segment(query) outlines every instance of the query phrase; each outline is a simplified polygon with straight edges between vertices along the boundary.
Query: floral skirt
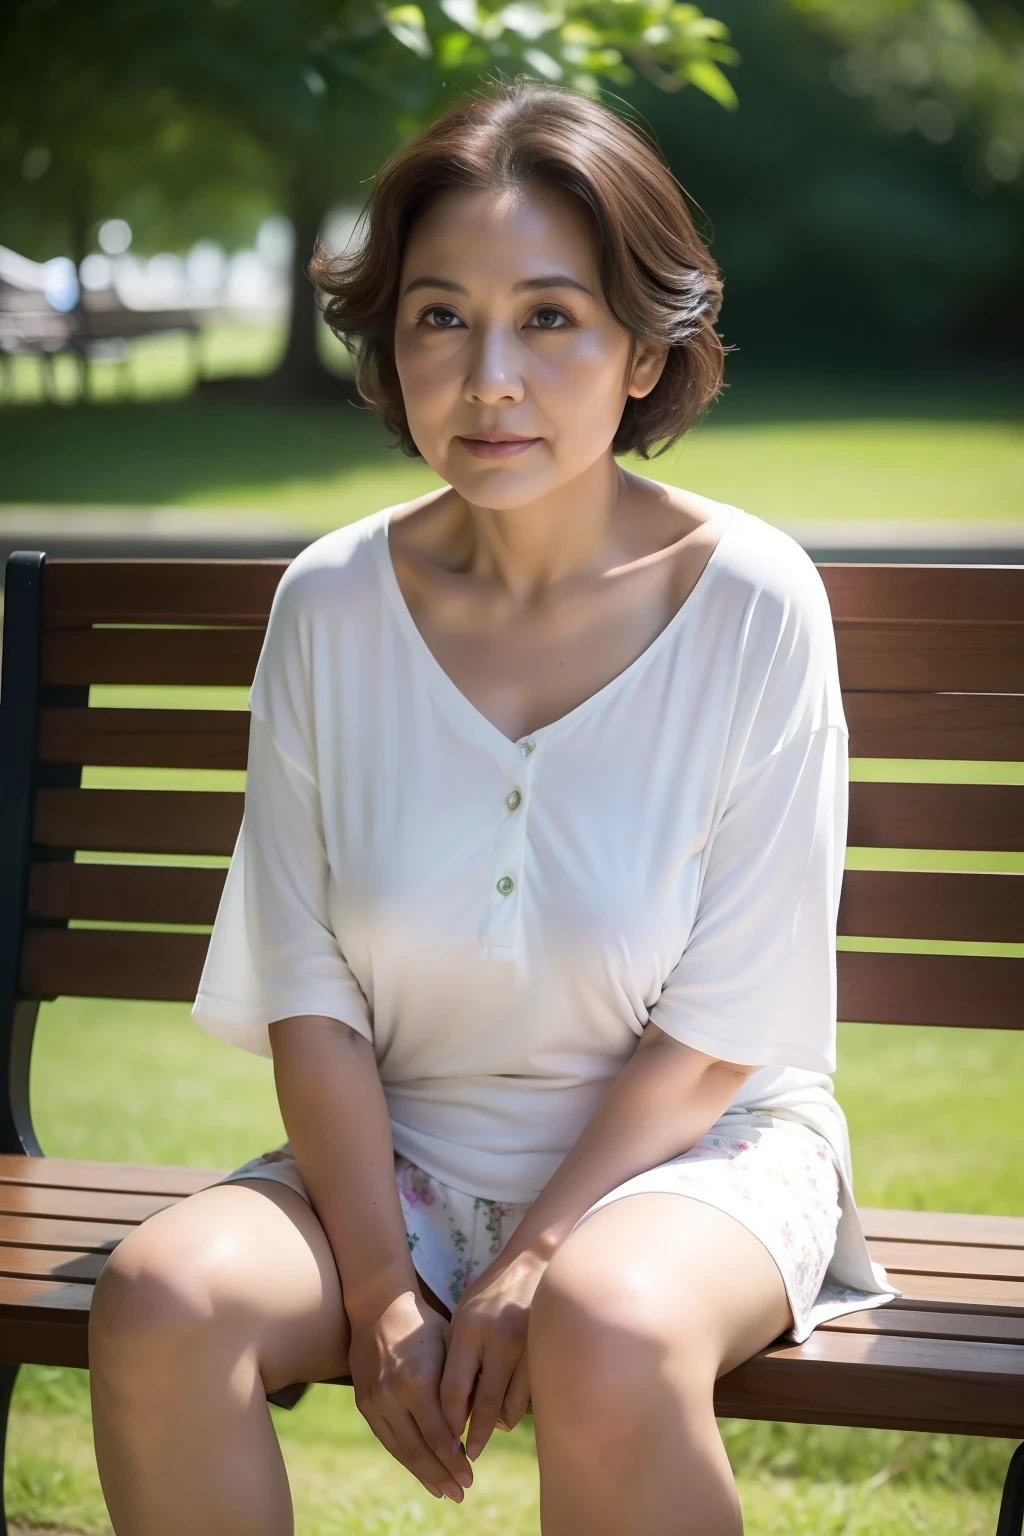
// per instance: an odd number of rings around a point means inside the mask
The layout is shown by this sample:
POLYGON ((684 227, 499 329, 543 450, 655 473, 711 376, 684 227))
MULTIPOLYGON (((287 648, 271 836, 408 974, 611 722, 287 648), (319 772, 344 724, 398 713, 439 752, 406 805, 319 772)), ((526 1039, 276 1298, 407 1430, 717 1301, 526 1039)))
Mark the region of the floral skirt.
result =
MULTIPOLYGON (((781 1273, 793 1314, 792 1342, 803 1342, 819 1323, 842 1312, 886 1301, 830 1284, 825 1276, 835 1248, 840 1213, 838 1168, 830 1145, 819 1133, 764 1111, 750 1111, 739 1120, 726 1118, 684 1154, 624 1181, 590 1206, 575 1226, 615 1199, 642 1192, 675 1192, 718 1207, 747 1227, 768 1249, 781 1273)), ((438 1181, 397 1151, 393 1154, 396 1183, 414 1270, 452 1311, 465 1289, 500 1253, 532 1202, 509 1202, 473 1195, 438 1181)), ((309 1199, 288 1142, 239 1166, 218 1183, 253 1177, 282 1181, 309 1199)))

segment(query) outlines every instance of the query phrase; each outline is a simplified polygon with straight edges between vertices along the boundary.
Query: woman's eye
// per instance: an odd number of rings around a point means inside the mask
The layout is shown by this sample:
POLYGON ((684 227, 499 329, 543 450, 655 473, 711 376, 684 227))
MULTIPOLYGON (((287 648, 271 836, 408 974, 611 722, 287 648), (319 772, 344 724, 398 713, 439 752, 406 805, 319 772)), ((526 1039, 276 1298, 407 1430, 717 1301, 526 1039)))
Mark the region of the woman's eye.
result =
MULTIPOLYGON (((432 306, 422 312, 421 319, 425 320, 428 316, 435 315, 450 316, 457 319, 458 317, 454 315, 454 311, 441 306, 432 306)), ((454 327, 447 325, 433 325, 428 328, 443 329, 450 329, 454 327)))
MULTIPOLYGON (((458 322, 458 316, 450 308, 434 305, 421 312, 420 319, 425 322, 429 317, 441 317, 437 324, 432 319, 427 328, 442 330, 455 329, 455 325, 445 322, 445 317, 458 322)), ((555 317, 556 321, 562 321, 566 324, 539 323, 535 327, 542 330, 561 330, 571 322, 567 313, 553 306, 543 306, 534 312, 532 319, 537 323, 543 317, 555 317)))
MULTIPOLYGON (((554 316, 558 319, 563 320, 569 323, 569 317, 564 311, 550 306, 545 306, 535 312, 535 319, 545 315, 550 316, 554 316)), ((537 328, 545 330, 553 330, 565 328, 564 326, 558 325, 541 325, 537 328)))

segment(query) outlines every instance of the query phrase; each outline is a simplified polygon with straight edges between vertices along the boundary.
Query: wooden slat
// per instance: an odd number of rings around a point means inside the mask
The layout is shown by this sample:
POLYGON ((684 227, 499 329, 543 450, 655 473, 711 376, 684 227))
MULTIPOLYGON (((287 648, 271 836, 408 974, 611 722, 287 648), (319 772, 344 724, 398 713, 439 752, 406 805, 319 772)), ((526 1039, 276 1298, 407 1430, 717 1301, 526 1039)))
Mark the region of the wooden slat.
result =
POLYGON ((829 1331, 912 1335, 940 1339, 953 1338, 985 1342, 1024 1345, 1024 1314, 980 1313, 961 1311, 912 1310, 891 1304, 871 1310, 848 1313, 819 1325, 829 1331))
POLYGON ((42 1314, 48 1312, 68 1315, 68 1320, 90 1306, 93 1288, 92 1284, 64 1284, 58 1281, 19 1279, 11 1278, 0 1283, 0 1308, 6 1321, 13 1317, 28 1320, 42 1320, 42 1314))
MULTIPOLYGON (((36 1252, 49 1254, 51 1264, 54 1255, 66 1251, 86 1253, 106 1253, 137 1227, 139 1223, 125 1223, 17 1216, 0 1214, 0 1255, 18 1248, 29 1248, 36 1252)), ((177 1202, 165 1200, 165 1205, 177 1202)))
POLYGON ((17 1277, 31 1279, 94 1284, 109 1255, 109 1250, 96 1253, 66 1249, 55 1251, 25 1247, 0 1246, 0 1277, 17 1277))
MULTIPOLYGON (((19 1222, 26 1232, 32 1223, 69 1222, 84 1229, 91 1225, 98 1230, 110 1227, 137 1225, 155 1212, 185 1196, 172 1193, 130 1189, 110 1190, 11 1183, 0 1184, 0 1219, 16 1225, 2 1228, 8 1240, 19 1222)), ((44 1246, 38 1230, 29 1239, 33 1245, 44 1246)))
POLYGON ((855 781, 849 785, 848 847, 867 847, 1012 852, 1024 851, 1024 786, 871 782, 855 781))
POLYGON ((714 1410, 721 1415, 799 1422, 836 1423, 1010 1437, 1024 1432, 1024 1346, 818 1330, 802 1345, 773 1346, 717 1381, 714 1410))
POLYGON ((1015 1248, 1024 1248, 1024 1217, 966 1213, 953 1213, 869 1207, 858 1207, 862 1225, 869 1242, 901 1240, 929 1243, 1015 1248))
POLYGON ((891 1273, 941 1275, 975 1279, 979 1278, 1024 1281, 1024 1249, 977 1247, 963 1245, 920 1244, 912 1241, 876 1241, 871 1246, 872 1256, 891 1273))
POLYGON ((838 919, 838 933, 843 936, 1018 943, 1024 943, 1024 874, 986 874, 845 870, 838 919))
MULTIPOLYGON (((890 622, 839 624, 835 626, 840 677, 844 690, 1005 693, 1024 692, 1024 627, 985 622, 970 625, 916 624, 895 620, 890 622)), ((263 637, 263 629, 156 630, 119 628, 79 630, 51 630, 44 637, 41 680, 47 685, 118 684, 246 685, 251 682, 263 637)))
MULTIPOLYGON (((41 713, 38 754, 41 761, 106 765, 245 769, 249 719, 247 711, 44 708, 41 713)), ((843 696, 852 756, 910 759, 1024 761, 1024 696, 873 694, 856 693, 843 696)))
POLYGON ((150 559, 104 559, 48 559, 45 570, 43 616, 45 628, 78 628, 98 623, 258 625, 266 622, 274 592, 288 563, 284 560, 150 559))
POLYGON ((115 921, 151 923, 213 924, 227 871, 220 869, 81 864, 63 861, 34 862, 29 870, 28 911, 29 919, 115 921))
POLYGON ((837 954, 838 988, 838 1016, 842 1021, 926 1025, 965 1028, 1024 1029, 1024 958, 876 953, 840 950, 837 954))
POLYGON ((250 686, 265 632, 263 628, 174 630, 113 628, 78 630, 53 630, 43 634, 41 680, 44 685, 118 684, 250 686))
POLYGON ((41 847, 107 852, 206 854, 231 855, 244 811, 244 796, 240 792, 46 789, 37 792, 33 831, 34 842, 41 847))
MULTIPOLYGON (((1024 692, 1024 626, 981 622, 964 625, 892 622, 840 623, 835 626, 840 678, 844 691, 885 691, 1015 693, 1024 692)), ((264 628, 171 630, 125 628, 48 631, 43 638, 41 678, 45 685, 121 684, 250 685, 263 639, 264 628)))
POLYGON ((914 1309, 988 1311, 1024 1314, 1024 1283, 1008 1280, 928 1275, 911 1271, 906 1273, 894 1272, 891 1277, 893 1283, 902 1293, 902 1300, 914 1309))
MULTIPOLYGON (((284 560, 57 559, 46 562, 45 621, 48 627, 75 627, 95 623, 261 623, 266 619, 273 593, 288 562, 284 560)), ((864 620, 885 621, 897 613, 909 621, 1021 623, 1021 566, 964 566, 822 562, 817 567, 828 594, 834 621, 864 620)))
POLYGON ((986 695, 957 693, 926 694, 844 691, 844 710, 850 734, 849 748, 851 756, 881 758, 998 761, 1024 762, 1024 694, 986 695))
POLYGON ((889 621, 897 614, 902 621, 956 623, 998 622, 1018 626, 1024 623, 1024 566, 943 565, 822 562, 816 566, 827 592, 834 621, 889 621))
POLYGON ((44 708, 40 713, 38 756, 41 762, 110 766, 145 766, 245 770, 250 716, 246 710, 157 710, 89 708, 44 708))
POLYGON ((195 997, 208 944, 207 935, 98 930, 28 929, 23 943, 19 984, 21 996, 47 1000, 61 995, 193 1002, 195 997))
POLYGON ((81 1368, 88 1367, 88 1318, 93 1292, 93 1282, 68 1282, 4 1276, 0 1281, 0 1360, 5 1362, 71 1366, 81 1368))
POLYGON ((43 1189, 68 1189, 185 1196, 216 1181, 230 1170, 174 1165, 128 1163, 8 1154, 0 1154, 0 1183, 43 1189))
MULTIPOLYGON (((897 1024, 932 1024, 946 1027, 1016 1029, 1024 1027, 1023 985, 1024 961, 997 957, 881 954, 841 951, 837 954, 839 1017, 845 1021, 897 1024)), ((24 996, 43 998, 65 995, 193 1001, 208 941, 207 936, 130 931, 29 929, 24 939, 20 985, 24 996)))
MULTIPOLYGON (((1024 693, 1024 623, 988 622, 906 621, 899 617, 887 620, 841 621, 834 624, 841 684, 844 690, 1004 693, 1024 693)), ((1020 601, 1024 608, 1024 581, 1020 601)))

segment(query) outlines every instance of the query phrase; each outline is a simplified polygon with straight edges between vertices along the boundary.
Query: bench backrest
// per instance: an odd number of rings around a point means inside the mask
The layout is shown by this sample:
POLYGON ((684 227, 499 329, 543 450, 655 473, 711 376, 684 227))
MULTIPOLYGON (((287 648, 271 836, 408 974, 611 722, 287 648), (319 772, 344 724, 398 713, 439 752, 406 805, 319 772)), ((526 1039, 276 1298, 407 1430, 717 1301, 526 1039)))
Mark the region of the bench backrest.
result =
MULTIPOLYGON (((207 932, 174 931, 166 925, 210 927, 242 813, 248 726, 244 691, 223 707, 199 707, 204 695, 128 708, 95 703, 102 685, 206 690, 249 687, 283 560, 51 560, 22 552, 8 562, 0 737, 0 1028, 17 998, 27 1005, 59 995, 192 1000, 207 945, 207 932), (174 787, 180 770, 234 771, 230 788, 174 787), (144 769, 148 787, 119 786, 144 769)), ((1007 1028, 1024 1027, 1024 871, 1024 818, 1024 567, 831 564, 818 566, 831 600, 852 758, 887 761, 856 765, 850 792, 849 849, 890 851, 854 860, 896 867, 846 868, 838 927, 843 941, 893 940, 888 952, 839 947, 839 1016, 851 1021, 1007 1028), (906 781, 903 760, 931 760, 930 782, 906 781), (978 945, 1016 947, 1016 953, 969 953, 978 945)))

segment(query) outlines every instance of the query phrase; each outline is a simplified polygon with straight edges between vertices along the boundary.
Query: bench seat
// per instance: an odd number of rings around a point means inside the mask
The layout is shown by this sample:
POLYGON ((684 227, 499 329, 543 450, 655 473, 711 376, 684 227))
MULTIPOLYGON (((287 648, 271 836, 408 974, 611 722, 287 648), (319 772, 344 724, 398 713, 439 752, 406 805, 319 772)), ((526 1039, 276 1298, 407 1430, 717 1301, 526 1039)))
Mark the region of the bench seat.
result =
MULTIPOLYGON (((849 1315, 823 1325, 801 1346, 774 1344, 719 1381, 715 1402, 720 1415, 877 1428, 899 1428, 994 1436, 1021 1436, 1024 1427, 1024 1218, 869 1209, 861 1211, 873 1256, 883 1264, 905 1296, 885 1307, 849 1315)), ((227 1170, 0 1155, 0 1362, 88 1367, 87 1321, 92 1289, 108 1254, 132 1228, 156 1211, 217 1181, 227 1170)))

